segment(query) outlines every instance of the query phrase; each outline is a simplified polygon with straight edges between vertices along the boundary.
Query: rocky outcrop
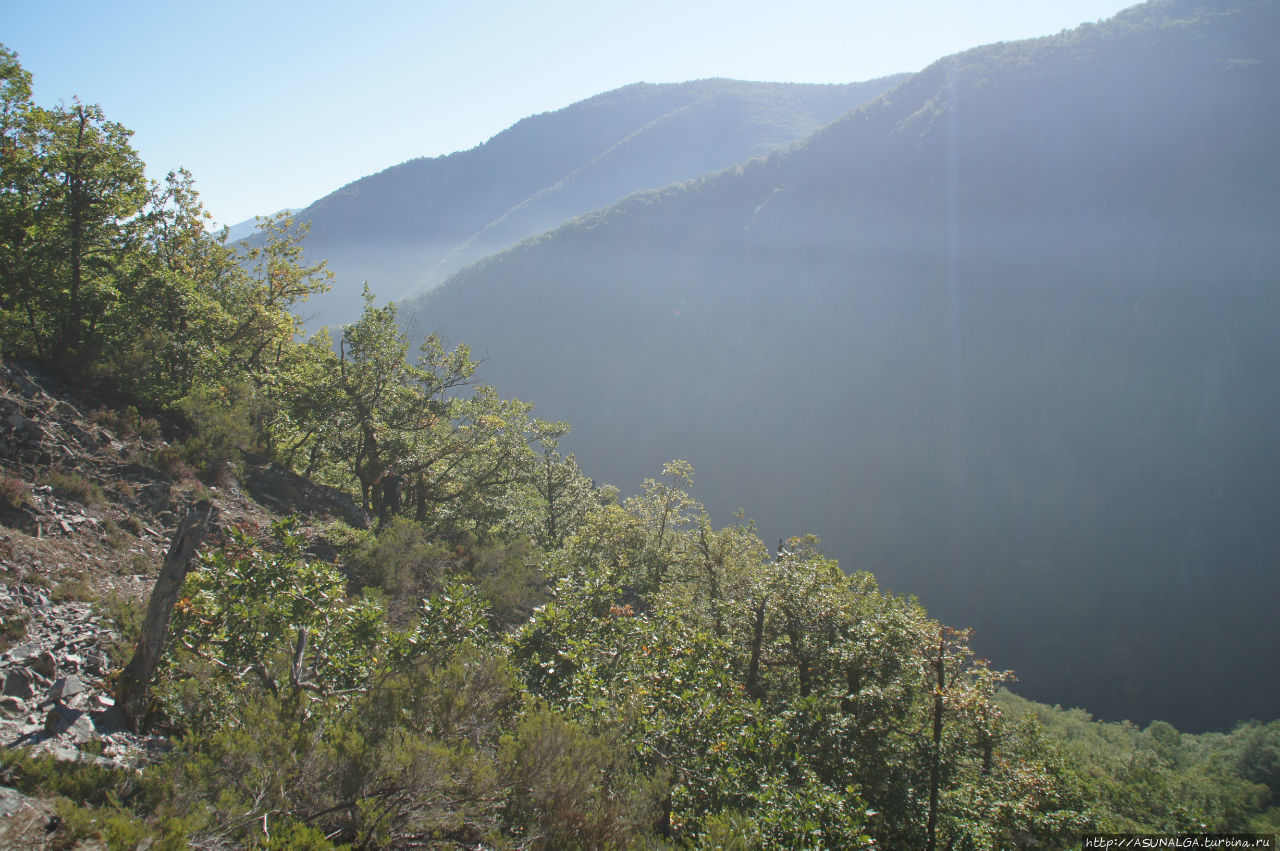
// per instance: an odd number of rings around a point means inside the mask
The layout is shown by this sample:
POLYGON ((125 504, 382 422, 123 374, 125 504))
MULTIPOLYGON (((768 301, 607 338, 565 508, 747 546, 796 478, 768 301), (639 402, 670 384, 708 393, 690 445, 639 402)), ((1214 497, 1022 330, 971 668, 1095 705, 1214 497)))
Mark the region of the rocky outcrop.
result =
POLYGON ((128 732, 111 689, 129 653, 101 603, 107 600, 142 605, 152 592, 165 551, 187 507, 197 499, 212 499, 224 524, 251 529, 267 526, 278 514, 295 514, 307 519, 341 518, 355 525, 368 525, 368 515, 348 496, 309 481, 261 457, 246 458, 242 482, 208 486, 169 475, 156 460, 169 445, 156 423, 141 429, 137 415, 88 390, 67 388, 36 367, 0 363, 0 474, 19 499, 0 504, 0 747, 25 746, 61 759, 134 766, 167 746, 164 738, 128 732))
POLYGON ((122 729, 107 682, 113 668, 108 648, 120 640, 111 623, 96 612, 92 604, 81 602, 54 603, 43 588, 28 585, 0 586, 0 616, 6 623, 21 622, 27 627, 23 640, 0 654, 0 678, 3 682, 3 694, 0 698, 0 746, 28 746, 61 759, 94 762, 105 765, 132 765, 165 746, 160 737, 136 736, 122 729))

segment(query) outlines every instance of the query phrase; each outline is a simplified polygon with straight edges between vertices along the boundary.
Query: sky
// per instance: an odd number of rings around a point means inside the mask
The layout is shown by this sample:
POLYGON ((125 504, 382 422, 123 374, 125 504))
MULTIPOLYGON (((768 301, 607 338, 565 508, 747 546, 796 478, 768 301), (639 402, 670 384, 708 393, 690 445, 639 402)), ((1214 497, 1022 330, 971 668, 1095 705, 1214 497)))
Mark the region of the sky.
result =
POLYGON ((311 202, 356 179, 413 158, 470 149, 528 115, 549 111, 634 82, 671 82, 716 77, 782 82, 853 82, 922 68, 941 57, 982 44, 1040 36, 1111 16, 1132 3, 1113 0, 792 0, 787 3, 750 0, 542 0, 538 3, 479 0, 351 3, 287 0, 0 0, 0 39, 34 76, 35 101, 47 107, 74 97, 101 105, 107 117, 135 131, 132 141, 154 179, 181 165, 192 172, 206 207, 223 225, 311 202))

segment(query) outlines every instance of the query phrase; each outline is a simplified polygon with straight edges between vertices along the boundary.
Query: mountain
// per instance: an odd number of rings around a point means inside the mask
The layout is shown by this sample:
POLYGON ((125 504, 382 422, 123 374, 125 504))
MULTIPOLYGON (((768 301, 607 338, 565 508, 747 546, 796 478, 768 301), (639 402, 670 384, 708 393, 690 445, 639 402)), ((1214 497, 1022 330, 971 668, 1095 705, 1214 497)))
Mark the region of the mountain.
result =
POLYGON ((636 84, 594 97, 563 109, 526 118, 476 148, 440 157, 415 159, 349 184, 298 212, 297 219, 312 222, 306 249, 310 258, 327 260, 336 277, 332 292, 308 304, 308 321, 314 325, 353 322, 361 310, 362 281, 368 281, 378 294, 397 299, 416 289, 439 282, 468 263, 635 192, 690 179, 805 138, 816 129, 888 89, 900 76, 847 85, 772 84, 716 79, 677 84, 636 84))
POLYGON ((766 538, 813 531, 847 569, 869 569, 894 591, 914 594, 945 621, 974 625, 976 648, 1018 672, 1028 697, 1084 705, 1102 717, 1165 718, 1184 728, 1222 727, 1243 717, 1271 717, 1280 701, 1274 607, 1280 591, 1280 334, 1280 239, 1280 77, 1274 45, 1280 33, 1280 5, 1256 0, 1214 4, 1166 0, 1051 37, 982 47, 941 60, 786 150, 674 187, 639 194, 474 264, 405 308, 407 326, 438 330, 488 355, 483 377, 506 393, 538 401, 540 415, 573 422, 571 445, 585 468, 611 482, 635 482, 675 456, 695 464, 700 496, 721 519, 739 507, 767 521, 766 538))
MULTIPOLYGON (((227 241, 232 243, 251 238, 257 228, 260 217, 256 217, 227 226, 227 241)), ((283 214, 292 215, 298 213, 298 208, 282 208, 271 216, 277 216, 283 214)))

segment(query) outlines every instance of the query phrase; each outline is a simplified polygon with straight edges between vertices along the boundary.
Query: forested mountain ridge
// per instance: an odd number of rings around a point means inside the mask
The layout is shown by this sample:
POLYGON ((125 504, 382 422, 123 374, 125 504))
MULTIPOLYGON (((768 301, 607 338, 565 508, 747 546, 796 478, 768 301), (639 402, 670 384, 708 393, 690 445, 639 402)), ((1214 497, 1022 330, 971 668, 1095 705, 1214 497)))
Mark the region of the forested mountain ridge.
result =
POLYGON ((978 48, 938 62, 790 149, 698 181, 631 198, 464 270, 404 311, 409 323, 467 341, 490 356, 484 375, 575 424, 573 447, 584 464, 609 481, 631 481, 679 447, 705 476, 704 502, 720 517, 739 507, 764 520, 767 540, 798 529, 817 532, 846 567, 870 569, 887 585, 976 628, 976 647, 1019 672, 1028 695, 1087 706, 1106 717, 1165 718, 1190 727, 1222 726, 1247 715, 1268 716, 1280 700, 1280 684, 1256 673, 1280 663, 1270 624, 1280 578, 1268 568, 1280 554, 1276 439, 1280 346, 1268 320, 1280 307, 1271 271, 1277 267, 1280 72, 1272 46, 1280 28, 1274 3, 1154 2, 1056 36, 978 48))
POLYGON ((899 76, 843 85, 774 84, 715 79, 676 84, 636 84, 596 96, 563 109, 526 118, 473 149, 439 157, 412 160, 348 184, 297 213, 313 227, 306 247, 310 257, 326 260, 335 274, 335 288, 309 305, 312 326, 350 322, 360 314, 360 287, 363 280, 388 297, 398 297, 441 281, 467 263, 635 192, 689 179, 803 139, 820 126, 885 91, 899 76))
POLYGON ((0 417, 0 668, 4 681, 0 783, 0 844, 38 848, 105 847, 880 848, 1073 847, 1086 832, 1275 831, 1280 722, 1239 724, 1231 733, 1186 737, 1166 723, 1103 725, 999 692, 1010 676, 974 654, 967 631, 940 624, 914 598, 886 593, 866 571, 844 573, 812 536, 793 536, 771 551, 743 517, 718 526, 695 497, 691 464, 671 460, 631 498, 593 482, 561 448, 569 425, 533 417, 531 406, 479 382, 469 347, 430 337, 417 348, 372 294, 338 338, 305 335, 296 309, 327 286, 326 269, 303 261, 299 229, 286 217, 262 221, 260 243, 229 245, 213 234, 189 173, 150 182, 124 128, 83 102, 39 108, 15 53, 0 45, 0 417))

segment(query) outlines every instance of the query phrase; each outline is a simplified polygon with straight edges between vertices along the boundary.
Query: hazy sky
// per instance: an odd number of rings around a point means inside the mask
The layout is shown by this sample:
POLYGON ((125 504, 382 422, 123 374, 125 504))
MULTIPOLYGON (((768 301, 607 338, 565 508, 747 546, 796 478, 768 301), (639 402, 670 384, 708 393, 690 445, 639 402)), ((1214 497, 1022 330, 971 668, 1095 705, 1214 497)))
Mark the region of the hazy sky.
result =
POLYGON ((555 109, 628 83, 680 81, 714 76, 767 81, 851 82, 920 68, 949 53, 985 43, 1052 34, 1080 23, 1109 17, 1129 4, 1120 0, 821 0, 696 0, 496 2, 492 0, 348 3, 289 0, 0 0, 0 38, 34 75, 36 101, 47 106, 73 96, 102 105, 108 117, 136 131, 133 142, 155 178, 182 164, 193 172, 205 203, 220 222, 232 223, 287 206, 303 206, 348 182, 414 157, 438 155, 473 147, 527 115, 555 109))

